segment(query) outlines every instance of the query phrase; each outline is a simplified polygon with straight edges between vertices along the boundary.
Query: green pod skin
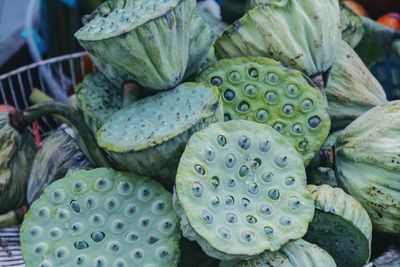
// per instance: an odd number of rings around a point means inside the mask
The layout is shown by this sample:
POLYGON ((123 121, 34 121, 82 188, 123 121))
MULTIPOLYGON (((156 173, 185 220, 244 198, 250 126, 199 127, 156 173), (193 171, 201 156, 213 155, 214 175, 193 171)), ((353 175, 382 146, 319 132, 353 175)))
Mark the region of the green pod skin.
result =
POLYGON ((195 7, 195 0, 139 1, 112 0, 102 4, 91 14, 85 18, 86 23, 75 35, 81 45, 93 56, 103 62, 120 70, 125 70, 133 79, 143 87, 155 90, 166 90, 174 87, 182 81, 187 65, 188 58, 190 21, 195 7))
POLYGON ((312 244, 302 239, 297 239, 299 240, 289 242, 278 251, 274 252, 266 251, 255 257, 247 261, 235 262, 221 262, 219 267, 269 267, 273 266, 286 267, 336 267, 336 264, 334 260, 326 251, 314 244, 312 244))
POLYGON ((218 88, 203 84, 189 83, 183 83, 174 89, 142 99, 115 113, 97 132, 96 137, 99 146, 105 149, 112 158, 129 170, 156 178, 167 188, 172 189, 178 164, 186 144, 192 134, 216 122, 223 120, 223 113, 218 88))
POLYGON ((364 34, 364 29, 362 20, 360 16, 359 16, 355 13, 346 5, 342 3, 340 3, 340 15, 341 21, 342 39, 345 41, 353 48, 357 46, 361 40, 364 34))
POLYGON ((91 169, 93 166, 83 153, 74 139, 63 129, 58 129, 50 134, 43 142, 34 159, 27 186, 27 201, 30 206, 43 192, 43 191, 49 184, 66 176, 67 173, 82 169, 91 169))
POLYGON ((2 214, 19 207, 25 202, 26 196, 26 190, 29 174, 31 170, 32 163, 36 153, 36 149, 33 138, 27 131, 19 132, 9 124, 8 115, 7 113, 1 113, 0 116, 0 214, 2 214))
POLYGON ((327 71, 333 63, 341 38, 339 5, 337 0, 320 1, 316 0, 283 0, 281 1, 273 1, 265 5, 257 6, 249 11, 241 18, 232 25, 226 31, 215 43, 215 52, 218 59, 245 56, 256 56, 269 57, 298 69, 313 79, 320 89, 324 88, 321 74, 327 71))
POLYGON ((347 267, 349 266, 360 267, 367 263, 371 254, 372 224, 367 212, 359 202, 339 188, 333 188, 328 185, 315 186, 310 184, 307 189, 312 193, 316 209, 313 220, 309 225, 308 231, 304 239, 319 246, 328 252, 334 259, 338 267, 347 267))
POLYGON ((335 130, 342 129, 365 112, 378 105, 386 104, 387 102, 385 91, 381 85, 372 74, 357 54, 345 41, 341 41, 335 62, 332 66, 325 91, 328 102, 328 110, 332 123, 332 128, 335 130))

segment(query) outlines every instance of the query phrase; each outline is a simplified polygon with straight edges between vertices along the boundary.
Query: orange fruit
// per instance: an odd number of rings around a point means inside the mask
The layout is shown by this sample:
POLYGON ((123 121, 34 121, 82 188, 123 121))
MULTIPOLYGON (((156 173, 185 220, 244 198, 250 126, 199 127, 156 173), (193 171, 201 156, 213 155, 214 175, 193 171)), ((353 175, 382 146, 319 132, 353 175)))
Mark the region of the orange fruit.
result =
POLYGON ((349 7, 352 11, 360 16, 370 17, 369 16, 369 15, 365 8, 362 5, 355 1, 342 1, 343 3, 349 7))
POLYGON ((378 18, 377 22, 392 28, 398 30, 400 30, 400 13, 395 13, 391 12, 393 13, 388 13, 378 18))

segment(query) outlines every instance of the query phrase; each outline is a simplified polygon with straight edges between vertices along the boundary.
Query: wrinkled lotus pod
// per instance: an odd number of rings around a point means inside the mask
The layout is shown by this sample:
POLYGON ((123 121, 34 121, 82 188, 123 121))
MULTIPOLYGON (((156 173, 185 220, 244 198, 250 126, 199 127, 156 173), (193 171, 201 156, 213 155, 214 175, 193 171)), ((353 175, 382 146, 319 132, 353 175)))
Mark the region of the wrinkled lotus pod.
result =
POLYGON ((214 41, 214 36, 209 26, 202 16, 196 12, 194 12, 190 24, 189 39, 189 56, 185 75, 185 79, 189 78, 194 75, 198 73, 207 66, 207 59, 211 48, 214 41))
POLYGON ((83 81, 76 88, 76 93, 79 109, 82 113, 86 124, 91 128, 94 133, 117 111, 122 107, 122 90, 109 82, 105 76, 98 72, 86 75, 83 81))
POLYGON ((356 53, 346 42, 342 41, 334 64, 331 69, 325 90, 328 101, 328 109, 332 122, 333 129, 341 129, 345 127, 352 121, 368 110, 375 106, 387 103, 385 91, 363 62, 356 53))
POLYGON ((306 178, 302 160, 286 139, 269 126, 242 120, 234 120, 227 122, 215 123, 193 135, 190 139, 180 161, 176 177, 176 185, 174 195, 174 204, 181 219, 181 228, 185 237, 196 241, 208 255, 222 260, 239 259, 247 259, 266 250, 275 251, 290 240, 300 238, 306 233, 308 224, 313 219, 314 207, 311 195, 306 189, 306 178))
POLYGON ((327 252, 316 245, 301 239, 295 241, 289 242, 278 251, 274 252, 266 251, 259 255, 247 261, 235 262, 226 261, 220 263, 219 267, 269 267, 273 266, 286 267, 336 267, 336 263, 333 259, 327 252))
POLYGON ((198 13, 202 16, 205 21, 209 26, 214 36, 214 37, 218 37, 222 35, 224 31, 228 28, 228 24, 212 15, 211 13, 199 10, 197 10, 197 14, 198 13))
POLYGON ((8 113, 0 113, 0 215, 18 207, 23 204, 26 198, 26 187, 34 156, 35 156, 36 150, 33 138, 27 131, 20 133, 9 124, 8 113))
POLYGON ((43 191, 49 184, 66 176, 69 171, 94 168, 93 166, 84 154, 74 139, 65 130, 60 128, 52 133, 44 140, 33 161, 32 169, 28 180, 27 191, 27 200, 28 204, 32 204, 42 193, 43 191))
POLYGON ((153 179, 135 174, 118 172, 111 169, 100 168, 88 171, 77 171, 47 187, 39 199, 33 203, 24 220, 21 230, 21 240, 22 254, 27 267, 40 266, 114 266, 120 267, 137 266, 176 266, 179 256, 179 241, 181 237, 177 215, 172 206, 172 195, 153 179))
POLYGON ((211 87, 204 84, 184 83, 174 89, 142 99, 117 112, 101 127, 96 136, 99 146, 103 148, 118 162, 131 171, 149 175, 156 178, 169 188, 173 185, 179 160, 187 142, 193 133, 215 122, 223 120, 223 111, 217 87, 211 87))
POLYGON ((217 58, 221 58, 245 56, 261 56, 268 57, 292 66, 310 76, 316 76, 328 70, 333 63, 341 39, 339 5, 337 0, 322 1, 318 0, 283 0, 270 2, 266 5, 257 6, 249 11, 240 19, 233 24, 228 29, 216 42, 215 51, 217 58))
POLYGON ((310 184, 307 189, 313 194, 316 211, 313 220, 309 225, 307 233, 304 237, 304 239, 319 246, 328 252, 335 260, 338 267, 361 266, 368 262, 371 254, 372 224, 370 219, 366 211, 359 202, 339 188, 333 188, 327 185, 316 186, 310 184))
POLYGON ((338 135, 336 143, 334 147, 334 166, 338 184, 353 197, 358 200, 367 211, 372 221, 375 230, 382 232, 393 234, 400 234, 400 121, 400 101, 392 101, 385 105, 378 106, 370 110, 359 117, 348 126, 338 135))
POLYGON ((81 45, 92 55, 101 61, 120 70, 124 70, 137 82, 144 87, 159 90, 169 89, 179 84, 182 79, 187 66, 189 43, 189 32, 190 22, 195 6, 195 0, 171 0, 159 1, 155 0, 145 1, 123 0, 111 0, 103 3, 93 12, 85 17, 85 24, 75 35, 81 45))
POLYGON ((264 58, 238 58, 221 60, 215 65, 203 72, 196 80, 205 82, 218 87, 223 100, 225 121, 233 119, 243 119, 266 124, 272 127, 286 137, 301 155, 306 165, 314 156, 315 152, 319 150, 329 133, 330 127, 330 119, 325 107, 324 99, 319 89, 311 86, 305 76, 300 72, 286 67, 272 59, 264 58))
POLYGON ((362 20, 360 16, 359 16, 350 9, 346 4, 340 3, 340 15, 341 21, 342 39, 348 43, 352 48, 356 47, 361 40, 364 34, 364 29, 362 20))

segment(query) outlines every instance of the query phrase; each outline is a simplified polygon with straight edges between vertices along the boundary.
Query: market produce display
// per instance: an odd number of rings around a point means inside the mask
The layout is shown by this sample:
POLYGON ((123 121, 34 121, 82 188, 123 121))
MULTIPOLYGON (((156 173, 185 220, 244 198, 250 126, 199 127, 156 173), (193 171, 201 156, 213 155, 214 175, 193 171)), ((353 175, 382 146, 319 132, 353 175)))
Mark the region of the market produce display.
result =
MULTIPOLYGON (((400 101, 388 101, 384 89, 368 68, 400 39, 399 31, 357 14, 339 0, 225 0, 221 8, 221 22, 217 3, 210 0, 196 8, 196 0, 106 0, 82 19, 83 26, 74 35, 95 66, 86 76, 75 75, 76 85, 67 104, 40 97, 36 104, 23 110, 0 104, 0 227, 21 223, 21 248, 26 267, 73 266, 122 267, 213 267, 217 266, 258 267, 360 267, 381 262, 395 266, 398 261, 387 245, 399 243, 400 230, 400 101), (51 116, 57 124, 68 123, 73 131, 71 136, 60 128, 34 140, 28 126, 43 116, 51 116), (216 18, 210 10, 209 6, 218 8, 216 18), (385 249, 391 256, 378 257, 385 249)), ((378 22, 394 25, 391 16, 378 22)), ((37 97, 40 91, 32 89, 32 95, 37 97)))

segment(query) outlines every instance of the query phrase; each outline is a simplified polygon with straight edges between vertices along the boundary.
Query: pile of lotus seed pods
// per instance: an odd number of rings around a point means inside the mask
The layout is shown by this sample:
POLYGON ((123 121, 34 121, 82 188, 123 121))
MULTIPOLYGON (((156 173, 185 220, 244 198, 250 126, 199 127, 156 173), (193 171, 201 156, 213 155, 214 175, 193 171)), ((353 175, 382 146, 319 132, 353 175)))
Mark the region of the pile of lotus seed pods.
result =
POLYGON ((374 245, 373 231, 395 238, 400 235, 400 101, 388 102, 383 89, 353 49, 362 39, 364 32, 361 19, 336 0, 248 0, 245 14, 230 26, 196 10, 196 0, 107 0, 90 14, 83 17, 83 26, 74 36, 86 50, 98 70, 86 76, 76 88, 74 105, 47 102, 0 117, 0 140, 6 140, 0 146, 0 179, 7 187, 0 187, 0 212, 6 213, 18 208, 26 197, 30 206, 21 226, 22 254, 27 267, 74 266, 120 267, 145 266, 227 266, 360 267, 372 260, 374 245), (43 115, 53 115, 56 121, 69 123, 73 132, 60 129, 50 133, 36 152, 25 126, 43 115))

